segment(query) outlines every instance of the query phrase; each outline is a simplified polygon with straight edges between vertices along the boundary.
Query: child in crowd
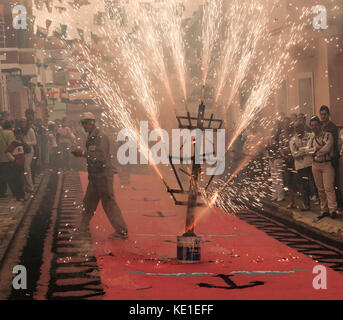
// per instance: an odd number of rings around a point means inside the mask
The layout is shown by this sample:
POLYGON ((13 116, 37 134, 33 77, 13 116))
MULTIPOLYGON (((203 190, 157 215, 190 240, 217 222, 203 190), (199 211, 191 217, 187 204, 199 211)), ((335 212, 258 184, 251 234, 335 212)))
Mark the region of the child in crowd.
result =
POLYGON ((24 191, 24 186, 25 182, 24 178, 24 174, 25 154, 30 153, 30 148, 23 140, 23 133, 20 127, 14 130, 15 140, 9 145, 5 152, 11 163, 10 182, 13 191, 17 201, 24 201, 25 194, 24 191))

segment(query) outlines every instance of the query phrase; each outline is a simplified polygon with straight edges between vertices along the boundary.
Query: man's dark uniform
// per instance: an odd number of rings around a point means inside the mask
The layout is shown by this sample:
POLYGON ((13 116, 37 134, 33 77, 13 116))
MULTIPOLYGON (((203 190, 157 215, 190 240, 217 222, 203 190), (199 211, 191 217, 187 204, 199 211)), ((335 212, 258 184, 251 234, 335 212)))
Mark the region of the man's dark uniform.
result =
POLYGON ((116 232, 123 235, 127 235, 127 227, 122 215, 121 211, 116 202, 114 197, 113 186, 113 176, 114 170, 111 164, 110 145, 108 137, 101 132, 97 127, 89 135, 86 142, 86 154, 89 182, 84 200, 84 222, 89 222, 97 208, 100 199, 101 200, 104 210, 108 218, 116 232))
POLYGON ((339 153, 338 148, 338 135, 339 135, 337 126, 331 121, 327 121, 329 122, 326 124, 322 124, 323 131, 331 133, 334 139, 334 149, 335 153, 339 153))
POLYGON ((330 121, 326 124, 322 124, 323 131, 330 132, 332 135, 334 139, 334 151, 336 160, 335 173, 335 186, 336 196, 338 204, 339 207, 343 207, 343 200, 342 193, 339 187, 339 157, 340 159, 339 150, 339 137, 338 127, 331 121, 330 121))

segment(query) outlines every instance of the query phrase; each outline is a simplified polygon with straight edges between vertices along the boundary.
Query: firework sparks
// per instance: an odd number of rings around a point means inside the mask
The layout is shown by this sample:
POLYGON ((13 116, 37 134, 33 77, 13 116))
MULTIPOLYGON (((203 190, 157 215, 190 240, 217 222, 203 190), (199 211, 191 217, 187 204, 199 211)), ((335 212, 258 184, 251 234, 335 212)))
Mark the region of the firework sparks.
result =
MULTIPOLYGON (((146 9, 137 2, 130 2, 129 10, 133 13, 133 28, 122 27, 117 19, 110 20, 93 30, 88 20, 84 33, 97 32, 104 40, 99 52, 90 49, 89 43, 75 42, 84 58, 80 59, 66 50, 65 55, 69 57, 70 64, 83 74, 87 73, 87 81, 83 82, 92 89, 104 107, 103 118, 109 126, 115 126, 129 129, 131 140, 138 142, 140 138, 133 106, 137 100, 155 129, 160 129, 160 96, 151 75, 162 81, 166 93, 173 106, 178 102, 173 95, 174 86, 167 62, 170 52, 185 104, 188 100, 187 86, 194 84, 187 81, 187 69, 183 28, 183 14, 180 9, 180 0, 162 0, 158 14, 152 9, 146 9), (129 79, 129 88, 124 87, 122 79, 129 79), (111 58, 104 63, 104 56, 111 58), (126 69, 122 71, 124 65, 126 69)), ((239 0, 231 0, 224 15, 222 0, 210 0, 203 8, 203 18, 201 22, 201 45, 199 69, 203 72, 199 77, 199 83, 207 84, 213 72, 216 81, 214 93, 214 101, 217 106, 222 99, 225 113, 235 104, 238 97, 243 96, 240 106, 242 114, 225 150, 230 151, 238 137, 247 129, 257 116, 268 104, 269 98, 277 90, 289 71, 293 70, 297 61, 290 53, 291 49, 301 43, 303 50, 311 49, 309 41, 303 41, 304 29, 312 12, 308 7, 302 11, 293 5, 288 9, 297 11, 300 18, 296 23, 290 21, 289 14, 281 31, 273 33, 269 30, 270 7, 262 0, 243 1, 239 0), (221 27, 226 26, 223 33, 221 27), (219 49, 219 55, 214 53, 219 49)), ((244 183, 235 178, 250 165, 255 154, 251 151, 251 156, 244 157, 244 159, 227 179, 217 181, 211 191, 204 193, 203 197, 209 208, 217 205, 226 209, 236 207, 233 198, 238 198, 239 190, 245 189, 239 199, 245 200, 247 193, 254 194, 253 188, 261 189, 262 183, 259 179, 252 181, 247 176, 244 183)), ((45 23, 46 19, 52 19, 55 26, 68 22, 68 31, 75 35, 81 23, 74 18, 78 13, 82 19, 86 9, 82 8, 78 10, 71 8, 59 16, 43 15, 37 18, 45 23)), ((92 1, 95 11, 104 11, 104 1, 92 1)), ((149 159, 149 147, 144 145, 140 151, 149 159)), ((156 165, 151 163, 162 181, 163 177, 156 165)), ((332 10, 333 15, 338 13, 339 7, 335 6, 332 10)), ((118 13, 122 4, 118 5, 118 13)), ((337 48, 342 50, 337 42, 337 48)))
MULTIPOLYGON (((165 2, 165 6, 161 16, 161 25, 164 32, 165 39, 166 43, 170 46, 174 62, 177 72, 185 103, 187 103, 186 71, 185 54, 183 38, 182 29, 182 14, 176 0, 172 0, 165 2)), ((187 104, 186 104, 187 112, 188 111, 187 104)))
POLYGON ((203 15, 202 31, 203 53, 202 60, 203 82, 203 86, 205 86, 207 78, 210 65, 211 56, 215 45, 219 39, 221 23, 222 19, 222 4, 221 0, 211 0, 204 6, 203 15))
POLYGON ((150 61, 153 69, 155 73, 156 78, 161 79, 164 85, 167 92, 169 98, 173 105, 175 105, 175 102, 170 85, 169 76, 168 78, 166 67, 166 60, 164 55, 162 39, 161 35, 159 31, 158 15, 151 10, 144 8, 139 7, 136 2, 132 4, 132 9, 135 17, 140 17, 138 33, 136 37, 144 45, 143 50, 146 49, 146 55, 145 60, 150 61))

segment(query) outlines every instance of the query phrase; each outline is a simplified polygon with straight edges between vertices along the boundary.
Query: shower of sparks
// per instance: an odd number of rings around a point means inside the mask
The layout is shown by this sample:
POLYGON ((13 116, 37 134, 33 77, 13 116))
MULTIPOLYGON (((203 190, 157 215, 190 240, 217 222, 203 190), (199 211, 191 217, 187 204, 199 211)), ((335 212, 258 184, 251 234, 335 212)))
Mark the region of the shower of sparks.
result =
MULTIPOLYGON (((122 128, 127 128, 127 134, 129 139, 137 144, 140 143, 140 151, 146 159, 149 159, 151 164, 159 177, 164 181, 163 175, 151 158, 149 146, 142 140, 140 140, 139 130, 132 114, 130 106, 115 80, 100 57, 91 53, 87 45, 80 43, 79 48, 85 58, 80 61, 71 55, 70 59, 72 64, 82 72, 87 71, 88 77, 86 82, 94 91, 100 102, 106 106, 103 116, 103 120, 111 127, 116 126, 122 128)), ((137 88, 134 90, 138 97, 138 92, 143 93, 143 98, 138 99, 142 104, 155 128, 160 128, 158 120, 158 109, 151 92, 152 87, 149 82, 147 74, 141 63, 140 57, 129 38, 127 33, 117 31, 117 26, 113 23, 110 27, 113 33, 121 36, 120 41, 123 56, 126 58, 131 58, 131 64, 128 66, 130 78, 133 87, 138 84, 135 77, 142 81, 141 91, 137 88), (133 68, 137 65, 137 69, 133 68)), ((108 42, 106 48, 109 52, 117 47, 119 44, 108 42)), ((118 62, 115 61, 112 67, 116 68, 118 62)), ((108 31, 108 29, 103 28, 101 32, 108 31)))
MULTIPOLYGON (((173 93, 175 86, 169 73, 168 55, 171 55, 176 74, 187 110, 187 85, 192 86, 188 83, 183 23, 183 14, 179 0, 160 0, 158 12, 140 5, 139 1, 134 1, 127 5, 118 3, 117 8, 119 12, 129 9, 133 13, 132 28, 121 25, 117 18, 107 20, 105 24, 94 27, 91 22, 84 21, 88 26, 82 27, 85 33, 95 32, 104 40, 101 47, 98 51, 91 50, 89 43, 81 40, 72 44, 80 51, 84 58, 72 54, 68 49, 64 52, 71 65, 87 76, 85 83, 94 91, 100 104, 104 106, 103 119, 108 126, 129 129, 129 138, 136 142, 140 141, 137 117, 134 113, 137 101, 148 117, 154 129, 160 128, 160 100, 152 76, 161 81, 176 113, 173 93), (129 80, 130 88, 126 88, 118 79, 117 74, 129 80)), ((288 13, 282 27, 270 32, 270 6, 266 0, 230 0, 224 13, 223 0, 210 0, 203 6, 203 19, 201 23, 201 31, 202 57, 198 67, 202 72, 202 84, 205 85, 213 73, 215 77, 214 104, 218 105, 222 101, 224 116, 229 108, 233 108, 242 95, 244 101, 239 103, 242 113, 228 142, 226 152, 231 152, 235 142, 268 105, 270 99, 290 71, 294 70, 299 55, 314 48, 314 40, 308 37, 308 27, 312 27, 312 8, 300 8, 289 2, 287 9, 288 13)), ((256 159, 259 146, 264 146, 265 140, 255 142, 255 149, 250 150, 228 177, 215 180, 209 191, 202 190, 202 198, 208 206, 201 214, 205 215, 215 204, 228 212, 235 212, 241 208, 241 203, 249 202, 258 205, 267 192, 268 179, 256 159)), ((48 19, 54 19, 53 25, 68 24, 68 30, 75 39, 83 16, 76 17, 78 10, 70 9, 54 17, 42 15, 36 18, 43 23, 48 19)), ((105 0, 91 1, 95 12, 104 12, 105 0)), ((326 39, 327 45, 335 45, 341 53, 343 48, 339 39, 331 38, 326 39)), ((342 12, 338 5, 329 9, 334 19, 342 12)), ((143 145, 140 151, 149 160, 149 146, 143 145)), ((261 119, 260 124, 266 128, 270 125, 269 119, 261 119)), ((159 169, 152 163, 157 175, 165 182, 159 169)), ((284 2, 280 0, 275 0, 274 7, 284 2)), ((86 9, 80 9, 83 15, 86 9)))
POLYGON ((182 17, 181 8, 178 4, 177 0, 170 0, 165 2, 165 6, 163 11, 161 13, 160 20, 166 43, 171 49, 173 60, 177 71, 178 77, 183 94, 183 97, 187 107, 187 97, 186 76, 186 72, 185 53, 183 37, 182 24, 182 17))
MULTIPOLYGON (((266 107, 269 101, 269 97, 280 87, 285 72, 292 70, 296 64, 296 60, 292 60, 290 56, 290 49, 303 41, 301 34, 306 25, 305 21, 309 14, 309 12, 305 10, 303 14, 301 23, 291 24, 281 32, 279 36, 271 42, 271 38, 266 36, 264 39, 268 40, 267 45, 269 53, 260 51, 263 55, 262 60, 259 60, 259 67, 255 70, 255 75, 253 79, 253 85, 243 93, 249 96, 248 97, 244 107, 244 110, 236 129, 228 143, 226 150, 229 151, 237 139, 248 127, 262 110, 266 107), (288 33, 288 37, 284 36, 288 33)), ((213 205, 213 199, 223 192, 227 186, 240 171, 248 165, 252 157, 247 157, 234 173, 219 189, 214 191, 214 195, 210 199, 209 203, 213 205)))
POLYGON ((207 203, 209 208, 216 206, 227 212, 238 212, 246 207, 247 203, 256 207, 261 207, 261 199, 265 198, 268 193, 268 184, 269 182, 266 174, 261 167, 261 162, 258 160, 252 160, 255 156, 251 155, 244 158, 227 180, 219 179, 211 186, 212 192, 208 192, 203 195, 203 199, 207 203), (245 168, 245 173, 243 174, 245 168))
POLYGON ((290 69, 294 68, 296 61, 291 59, 290 54, 288 50, 299 41, 299 33, 295 33, 299 26, 292 26, 291 30, 294 32, 288 39, 287 37, 288 42, 282 41, 282 34, 272 48, 271 44, 268 49, 270 49, 270 55, 268 60, 263 59, 263 61, 257 70, 254 80, 254 85, 249 90, 249 92, 243 92, 248 95, 248 96, 244 111, 242 115, 238 126, 232 138, 228 143, 227 150, 230 150, 237 138, 251 123, 256 117, 258 113, 266 107, 269 101, 269 97, 279 88, 284 78, 285 71, 288 66, 290 69), (282 48, 287 50, 283 51, 282 52, 282 48))
POLYGON ((231 3, 226 15, 226 37, 223 43, 221 55, 223 59, 218 72, 218 84, 216 92, 215 101, 217 104, 230 76, 229 87, 229 96, 225 104, 225 108, 229 107, 247 73, 248 68, 253 64, 253 59, 256 53, 257 47, 263 37, 267 34, 268 15, 266 15, 266 9, 262 6, 260 1, 244 2, 235 0, 231 3), (239 29, 237 25, 243 25, 239 29))
MULTIPOLYGON (((153 86, 150 78, 150 74, 147 62, 137 44, 137 36, 132 35, 126 30, 120 27, 119 17, 115 16, 115 19, 109 21, 99 29, 100 34, 107 39, 106 46, 106 50, 112 57, 113 55, 112 51, 121 53, 121 57, 113 57, 115 64, 115 68, 119 65, 125 65, 127 68, 127 74, 129 78, 133 92, 134 92, 137 100, 146 112, 154 128, 156 129, 161 127, 159 123, 159 108, 156 100, 153 86), (113 40, 111 35, 116 37, 113 40)), ((134 22, 139 24, 139 18, 134 22)), ((98 68, 101 68, 100 63, 98 68)), ((154 41, 157 43, 158 39, 154 41)))
POLYGON ((203 12, 202 33, 203 52, 202 59, 203 83, 205 87, 207 78, 210 65, 211 57, 213 53, 214 48, 218 40, 219 40, 221 23, 222 19, 222 0, 209 0, 204 6, 203 12))
POLYGON ((145 110, 154 128, 156 129, 161 127, 159 124, 159 110, 158 106, 156 102, 152 84, 149 75, 148 67, 146 61, 142 57, 142 56, 133 43, 129 36, 126 33, 119 41, 119 45, 123 59, 126 64, 128 68, 128 73, 132 87, 132 88, 135 93, 138 100, 141 104, 145 110))
POLYGON ((153 160, 150 156, 150 151, 149 146, 142 140, 140 138, 139 130, 133 119, 132 115, 129 111, 130 109, 120 90, 119 86, 113 81, 111 81, 103 71, 98 69, 96 73, 92 73, 90 77, 90 81, 93 85, 107 108, 105 110, 103 114, 103 120, 112 127, 113 125, 113 119, 119 122, 119 127, 124 127, 128 129, 126 133, 129 139, 137 144, 140 143, 140 151, 146 159, 150 159, 151 164, 159 177, 164 181, 163 175, 154 162, 153 164, 153 160))
MULTIPOLYGON (((102 76, 101 73, 97 73, 97 76, 91 78, 93 83, 101 95, 101 97, 107 97, 103 101, 107 108, 103 114, 103 119, 109 124, 113 127, 113 119, 117 119, 122 127, 124 125, 128 129, 126 133, 129 139, 137 144, 140 142, 140 151, 146 159, 154 160, 149 157, 150 152, 149 147, 145 142, 140 140, 139 130, 134 122, 132 117, 128 111, 129 110, 128 106, 126 102, 122 97, 119 86, 115 82, 109 81, 105 77, 107 76, 102 76), (110 84, 105 86, 104 83, 110 84)), ((161 172, 156 165, 152 162, 151 164, 159 177, 163 180, 163 176, 161 172)))
POLYGON ((166 60, 164 55, 163 46, 163 42, 161 34, 159 31, 158 16, 152 9, 148 10, 147 8, 141 8, 135 1, 132 5, 133 16, 141 18, 137 25, 139 26, 138 33, 135 37, 142 45, 142 50, 145 50, 145 60, 151 62, 150 65, 151 65, 157 79, 161 79, 167 92, 169 98, 173 105, 175 105, 175 101, 172 92, 166 68, 166 60))

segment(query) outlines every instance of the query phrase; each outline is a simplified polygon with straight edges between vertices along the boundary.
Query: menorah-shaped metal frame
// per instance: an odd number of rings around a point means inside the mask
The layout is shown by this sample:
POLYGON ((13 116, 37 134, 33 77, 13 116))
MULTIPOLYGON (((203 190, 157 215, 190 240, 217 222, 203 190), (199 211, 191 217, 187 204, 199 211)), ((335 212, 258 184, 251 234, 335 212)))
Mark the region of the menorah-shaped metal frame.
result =
MULTIPOLYGON (((191 174, 181 169, 179 170, 190 177, 190 184, 188 192, 183 186, 179 176, 171 157, 168 158, 179 186, 179 189, 172 189, 168 188, 168 191, 171 195, 176 205, 187 206, 186 224, 184 236, 195 236, 194 230, 195 212, 195 207, 205 207, 205 204, 197 201, 198 196, 200 195, 198 182, 201 169, 201 164, 197 164, 196 161, 195 147, 191 159, 192 170, 191 174), (177 194, 188 194, 188 201, 178 201, 175 196, 177 194)), ((179 125, 179 129, 187 129, 192 130, 199 129, 203 131, 211 129, 215 132, 221 128, 223 124, 223 120, 215 119, 213 114, 211 114, 210 118, 205 118, 205 107, 204 101, 203 97, 198 109, 198 117, 191 117, 190 112, 187 112, 187 116, 176 116, 179 125), (213 126, 218 123, 217 127, 213 126)), ((204 158, 206 154, 200 155, 204 158)))

